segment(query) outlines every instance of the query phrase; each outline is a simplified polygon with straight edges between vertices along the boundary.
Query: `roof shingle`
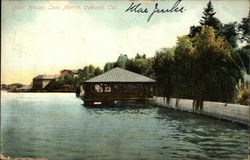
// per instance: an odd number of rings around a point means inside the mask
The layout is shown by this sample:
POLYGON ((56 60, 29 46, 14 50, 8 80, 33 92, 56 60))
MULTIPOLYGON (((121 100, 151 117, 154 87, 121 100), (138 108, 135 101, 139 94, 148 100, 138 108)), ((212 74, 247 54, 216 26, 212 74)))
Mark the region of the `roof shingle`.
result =
POLYGON ((117 67, 107 72, 95 77, 90 79, 84 82, 156 82, 156 81, 152 79, 147 77, 130 71, 123 69, 117 67))

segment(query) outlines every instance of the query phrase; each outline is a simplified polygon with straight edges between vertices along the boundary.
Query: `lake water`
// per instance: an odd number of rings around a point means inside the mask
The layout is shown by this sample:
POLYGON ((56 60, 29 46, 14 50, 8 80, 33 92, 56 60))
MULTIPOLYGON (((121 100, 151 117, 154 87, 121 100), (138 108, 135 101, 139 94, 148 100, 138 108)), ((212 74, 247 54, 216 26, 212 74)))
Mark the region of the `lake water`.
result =
POLYGON ((4 155, 12 157, 25 157, 42 158, 69 160, 81 160, 85 159, 98 160, 108 159, 121 160, 160 160, 164 159, 175 160, 183 159, 188 160, 205 160, 214 159, 218 160, 241 159, 246 158, 248 153, 247 149, 248 145, 248 131, 247 127, 232 123, 189 113, 151 106, 139 104, 125 104, 115 107, 102 107, 88 108, 82 105, 83 101, 79 99, 72 93, 11 93, 1 92, 1 151, 4 155))

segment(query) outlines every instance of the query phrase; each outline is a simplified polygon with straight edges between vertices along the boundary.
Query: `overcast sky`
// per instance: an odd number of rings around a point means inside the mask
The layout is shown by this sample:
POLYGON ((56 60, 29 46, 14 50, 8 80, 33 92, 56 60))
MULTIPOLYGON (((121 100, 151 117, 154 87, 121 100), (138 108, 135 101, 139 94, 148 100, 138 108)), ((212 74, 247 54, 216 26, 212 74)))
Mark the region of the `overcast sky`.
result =
MULTIPOLYGON (((186 9, 184 13, 175 13, 155 14, 148 23, 147 20, 149 14, 128 13, 124 12, 130 5, 132 1, 94 1, 96 2, 87 1, 2 1, 2 19, 1 28, 2 32, 1 65, 1 74, 2 83, 10 83, 19 82, 29 84, 32 82, 32 78, 39 74, 58 74, 61 69, 77 69, 89 64, 102 67, 106 62, 115 61, 120 54, 126 54, 130 57, 134 57, 136 53, 144 53, 149 57, 154 56, 155 51, 164 47, 171 47, 175 45, 177 37, 188 33, 190 25, 198 25, 200 19, 204 8, 208 1, 202 1, 182 1, 179 5, 186 9), (57 6, 61 9, 47 9, 53 6, 57 6), (73 8, 64 10, 65 6, 75 7, 73 8)), ((224 23, 236 21, 240 22, 243 17, 247 17, 249 4, 248 0, 234 0, 228 1, 222 0, 213 2, 217 17, 224 23)), ((176 1, 159 1, 159 8, 169 9, 176 1)), ((148 8, 149 12, 153 10, 155 2, 141 2, 142 8, 148 8)))

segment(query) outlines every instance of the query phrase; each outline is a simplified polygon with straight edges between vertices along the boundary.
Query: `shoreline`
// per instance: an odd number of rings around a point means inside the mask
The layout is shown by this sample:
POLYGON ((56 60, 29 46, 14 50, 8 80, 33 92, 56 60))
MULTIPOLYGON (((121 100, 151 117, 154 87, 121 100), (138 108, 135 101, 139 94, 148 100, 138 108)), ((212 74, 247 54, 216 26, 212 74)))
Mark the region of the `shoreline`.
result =
POLYGON ((1 92, 12 93, 76 93, 73 91, 44 91, 40 92, 36 91, 15 91, 1 90, 1 92))
POLYGON ((1 152, 0 159, 1 160, 49 160, 46 158, 11 158, 8 156, 9 157, 5 157, 1 152))
POLYGON ((169 104, 166 103, 165 98, 161 97, 156 97, 156 96, 151 100, 149 100, 149 103, 161 107, 165 107, 176 110, 189 112, 206 116, 223 120, 229 121, 233 123, 237 123, 246 126, 250 126, 250 106, 243 105, 237 104, 233 104, 218 102, 204 101, 203 111, 195 111, 194 112, 192 102, 193 104, 193 100, 189 99, 179 99, 179 102, 177 106, 176 104, 176 100, 175 98, 171 98, 169 104))

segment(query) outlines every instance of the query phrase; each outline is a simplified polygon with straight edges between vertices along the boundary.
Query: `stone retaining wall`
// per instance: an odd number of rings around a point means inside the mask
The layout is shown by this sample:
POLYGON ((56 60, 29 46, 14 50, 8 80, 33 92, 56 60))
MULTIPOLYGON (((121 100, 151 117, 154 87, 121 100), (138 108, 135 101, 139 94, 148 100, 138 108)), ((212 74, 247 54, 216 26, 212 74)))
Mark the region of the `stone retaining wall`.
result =
MULTIPOLYGON (((214 117, 221 119, 229 120, 233 122, 242 123, 240 124, 250 125, 250 106, 241 105, 237 104, 229 104, 217 102, 204 101, 203 110, 200 114, 206 115, 214 117)), ((155 105, 165 107, 181 110, 190 112, 199 113, 194 111, 193 110, 193 100, 187 99, 179 99, 179 102, 177 106, 176 103, 176 99, 172 98, 171 99, 169 105, 168 105, 163 97, 154 97, 150 102, 155 105)))
POLYGON ((45 158, 15 158, 5 157, 4 155, 0 154, 0 160, 49 160, 45 158))

